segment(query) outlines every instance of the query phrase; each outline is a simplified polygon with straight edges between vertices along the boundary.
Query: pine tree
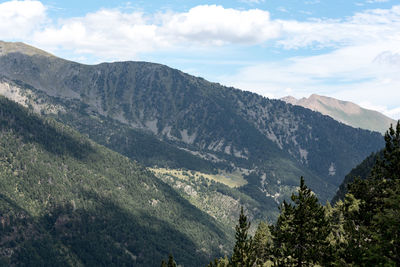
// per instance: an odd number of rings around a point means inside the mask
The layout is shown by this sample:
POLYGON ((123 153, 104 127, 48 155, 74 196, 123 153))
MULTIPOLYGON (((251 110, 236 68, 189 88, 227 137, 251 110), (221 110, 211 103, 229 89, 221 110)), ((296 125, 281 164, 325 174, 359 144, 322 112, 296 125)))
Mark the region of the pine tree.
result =
POLYGON ((243 207, 241 207, 241 213, 240 211, 239 221, 235 228, 236 230, 235 237, 236 241, 231 259, 232 265, 236 267, 242 266, 246 266, 252 267, 255 261, 255 258, 252 247, 252 238, 248 235, 248 231, 250 227, 250 222, 248 222, 247 218, 244 214, 243 207))
POLYGON ((303 176, 300 180, 300 187, 297 195, 293 194, 291 198, 294 204, 288 204, 286 201, 281 208, 281 212, 276 225, 273 229, 272 233, 274 237, 275 257, 276 264, 288 266, 308 266, 318 264, 328 265, 326 254, 329 246, 328 236, 330 232, 330 228, 323 206, 319 204, 317 197, 312 192, 305 184, 303 176))
POLYGON ((273 244, 272 237, 268 224, 264 222, 260 222, 255 233, 253 240, 253 248, 256 258, 256 263, 258 266, 262 266, 262 265, 270 260, 272 255, 272 248, 273 244))
POLYGON ((400 179, 400 119, 394 129, 392 125, 389 129, 385 134, 385 147, 383 153, 383 158, 378 159, 372 171, 372 175, 374 179, 396 180, 400 179))
POLYGON ((372 177, 374 181, 375 188, 378 188, 380 195, 375 196, 373 200, 376 205, 370 226, 367 230, 371 237, 370 248, 367 252, 366 258, 370 262, 376 263, 380 265, 388 265, 393 264, 400 265, 400 121, 398 121, 395 129, 391 126, 385 135, 385 147, 383 153, 383 158, 378 160, 372 172, 372 177))
POLYGON ((168 267, 175 267, 177 266, 175 262, 172 254, 169 254, 168 265, 168 267))
POLYGON ((221 258, 217 259, 217 257, 214 261, 210 262, 208 266, 206 267, 231 267, 232 265, 229 261, 229 260, 226 255, 224 258, 221 258))
POLYGON ((347 235, 347 246, 344 250, 347 263, 359 265, 384 266, 400 265, 400 246, 399 242, 400 236, 400 199, 399 195, 400 191, 400 120, 395 129, 391 126, 385 135, 385 140, 386 144, 383 153, 383 157, 377 160, 369 178, 365 180, 356 179, 353 183, 349 185, 349 193, 346 197, 343 213, 345 217, 345 231, 347 235))

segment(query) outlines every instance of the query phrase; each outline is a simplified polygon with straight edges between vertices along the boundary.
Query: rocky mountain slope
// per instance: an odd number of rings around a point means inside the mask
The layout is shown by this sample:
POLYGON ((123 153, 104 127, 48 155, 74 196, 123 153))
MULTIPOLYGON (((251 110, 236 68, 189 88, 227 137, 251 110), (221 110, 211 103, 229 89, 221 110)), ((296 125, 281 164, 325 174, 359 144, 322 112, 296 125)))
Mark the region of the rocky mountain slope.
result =
POLYGON ((98 145, 70 128, 51 119, 44 119, 0 95, 0 265, 9 266, 53 266, 58 265, 67 266, 159 266, 161 259, 167 257, 169 252, 176 255, 178 261, 188 266, 204 266, 212 257, 225 254, 231 248, 233 231, 198 209, 177 194, 175 190, 157 178, 147 169, 119 154, 98 145))
POLYGON ((14 100, 68 124, 102 144, 150 166, 182 168, 191 169, 185 155, 191 155, 192 166, 200 166, 196 162, 201 162, 201 172, 216 173, 222 171, 226 173, 240 173, 247 183, 238 190, 262 203, 266 201, 268 209, 273 208, 296 188, 299 176, 305 176, 307 183, 319 196, 322 201, 330 200, 345 175, 368 155, 384 146, 380 134, 343 125, 328 117, 301 107, 289 105, 279 100, 271 100, 252 93, 222 86, 158 64, 142 62, 122 62, 85 65, 38 53, 33 55, 18 47, 10 52, 4 53, 0 57, 1 92, 14 100), (160 152, 151 154, 147 146, 159 148, 160 152), (170 155, 177 155, 181 153, 180 161, 170 155), (145 147, 140 140, 146 140, 145 147))
POLYGON ((391 124, 395 125, 396 121, 376 111, 365 109, 351 102, 338 100, 334 98, 314 94, 307 98, 297 99, 291 96, 288 96, 281 99, 282 100, 293 105, 297 105, 316 111, 334 118, 334 119, 352 127, 366 129, 383 133, 389 128, 391 124))

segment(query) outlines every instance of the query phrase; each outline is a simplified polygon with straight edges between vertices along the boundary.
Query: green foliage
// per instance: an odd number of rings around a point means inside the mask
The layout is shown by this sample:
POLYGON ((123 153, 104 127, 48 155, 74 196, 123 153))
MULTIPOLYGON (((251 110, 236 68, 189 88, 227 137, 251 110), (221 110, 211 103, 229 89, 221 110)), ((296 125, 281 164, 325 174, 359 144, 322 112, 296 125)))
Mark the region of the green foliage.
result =
POLYGON ((169 254, 168 261, 167 263, 165 260, 162 260, 161 265, 161 267, 176 267, 177 265, 174 259, 172 254, 169 254))
POLYGON ((253 249, 253 242, 252 238, 248 235, 248 231, 250 227, 250 221, 249 223, 247 217, 248 216, 244 215, 243 207, 241 207, 241 213, 240 211, 239 221, 235 228, 236 230, 235 236, 236 242, 233 250, 233 254, 231 258, 231 264, 236 267, 250 267, 254 265, 255 259, 253 249))
POLYGON ((372 171, 372 174, 375 179, 398 180, 400 179, 400 121, 399 121, 394 129, 392 125, 386 133, 384 138, 385 140, 385 147, 383 150, 383 157, 378 159, 372 171))
POLYGON ((346 193, 348 193, 348 186, 352 183, 354 182, 355 178, 358 178, 364 180, 370 177, 371 172, 378 158, 382 153, 383 152, 379 152, 377 153, 373 153, 365 159, 358 165, 349 172, 345 177, 343 181, 335 195, 332 199, 331 203, 334 204, 338 201, 341 200, 343 201, 345 197, 346 193))
POLYGON ((177 266, 171 253, 169 256, 168 263, 168 267, 176 267, 177 266))
POLYGON ((356 179, 353 183, 349 185, 349 194, 346 195, 344 203, 340 202, 336 205, 339 216, 344 216, 343 228, 345 237, 343 242, 338 243, 337 250, 342 261, 348 264, 378 266, 394 266, 400 262, 399 253, 399 222, 400 205, 399 190, 400 142, 400 123, 398 123, 395 130, 391 127, 385 135, 386 144, 385 149, 381 152, 382 157, 378 159, 372 169, 370 177, 364 180, 356 179))
POLYGON ((272 235, 270 231, 270 226, 266 223, 262 221, 263 222, 260 222, 254 235, 253 242, 253 247, 256 257, 256 263, 258 266, 262 266, 264 262, 265 262, 272 259, 273 249, 273 242, 272 235))
POLYGON ((186 265, 205 265, 210 257, 224 255, 219 246, 229 244, 224 228, 208 215, 200 211, 180 196, 170 187, 155 177, 145 168, 116 153, 98 145, 67 127, 50 119, 44 120, 12 102, 0 96, 0 238, 1 242, 0 259, 8 265, 52 266, 56 265, 87 266, 152 266, 159 265, 163 256, 170 251, 177 255, 177 261, 186 265))
POLYGON ((317 198, 305 184, 303 177, 301 177, 300 188, 297 195, 293 194, 292 199, 294 205, 284 202, 281 210, 281 214, 278 218, 276 225, 272 229, 272 233, 274 237, 275 249, 275 255, 278 255, 276 263, 280 264, 289 265, 306 266, 314 264, 326 264, 327 253, 329 248, 327 238, 330 232, 329 224, 326 218, 324 209, 319 203, 317 198))
POLYGON ((209 267, 230 267, 232 266, 227 256, 223 257, 225 258, 213 259, 215 260, 211 262, 206 266, 209 267))
MULTIPOLYGON (((275 225, 268 226, 264 221, 260 223, 254 236, 251 240, 251 249, 245 253, 239 254, 237 249, 233 251, 231 264, 235 267, 235 262, 241 262, 249 257, 248 255, 254 255, 255 259, 254 266, 398 266, 400 262, 400 175, 400 120, 395 130, 391 127, 385 136, 386 146, 382 153, 382 158, 378 160, 372 168, 367 164, 368 170, 364 173, 371 173, 367 179, 357 179, 349 184, 349 192, 345 195, 344 200, 338 200, 333 208, 328 201, 325 207, 319 204, 318 199, 306 185, 302 176, 298 193, 291 196, 292 203, 284 201, 280 208, 281 212, 275 225)), ((239 219, 242 223, 242 227, 237 227, 236 240, 244 240, 249 237, 239 234, 243 232, 247 233, 247 218, 243 218, 243 208, 239 219)), ((223 266, 221 259, 217 259, 208 266, 223 266)))
MULTIPOLYGON (((256 183, 249 183, 242 192, 257 195, 257 201, 263 204, 266 197, 265 191, 274 196, 283 187, 288 197, 295 190, 292 186, 300 175, 308 177, 309 187, 324 201, 330 199, 345 174, 366 156, 382 147, 383 143, 379 134, 352 128, 341 124, 330 118, 303 108, 288 105, 281 101, 268 99, 252 93, 222 86, 161 65, 144 62, 121 62, 88 66, 52 57, 32 56, 15 53, 0 57, 1 73, 8 80, 41 96, 30 104, 34 106, 41 102, 55 104, 61 107, 60 112, 53 114, 56 118, 86 134, 96 141, 145 165, 192 169, 211 172, 221 169, 229 171, 235 169, 260 170, 256 183), (269 179, 269 184, 275 183, 272 188, 259 182, 265 173, 269 179), (203 157, 192 155, 183 148, 203 157), (139 128, 146 129, 148 133, 143 133, 139 128), (329 173, 331 165, 336 170, 329 173)), ((268 197, 266 209, 277 209, 273 199, 268 197)))

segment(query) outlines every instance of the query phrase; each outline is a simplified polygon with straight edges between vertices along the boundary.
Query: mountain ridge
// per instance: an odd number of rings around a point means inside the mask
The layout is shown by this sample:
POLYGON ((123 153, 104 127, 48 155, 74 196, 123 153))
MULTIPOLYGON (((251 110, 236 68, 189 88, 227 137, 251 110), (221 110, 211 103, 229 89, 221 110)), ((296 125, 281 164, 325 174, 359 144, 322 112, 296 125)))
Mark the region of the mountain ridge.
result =
POLYGON ((0 56, 2 56, 11 53, 18 53, 25 54, 31 56, 38 56, 55 57, 55 56, 45 51, 21 42, 5 42, 0 40, 0 56))
POLYGON ((340 100, 330 97, 313 94, 310 97, 306 98, 297 99, 292 96, 283 97, 281 100, 293 105, 298 105, 321 113, 329 116, 347 125, 357 128, 368 129, 368 130, 377 131, 384 134, 391 124, 395 125, 396 121, 376 111, 363 108, 349 101, 340 100))
POLYGON ((249 182, 241 190, 249 194, 262 195, 274 203, 276 199, 269 197, 278 195, 280 201, 294 190, 299 176, 308 176, 310 187, 318 193, 323 201, 330 199, 346 173, 366 156, 384 145, 379 135, 339 124, 335 120, 301 107, 288 105, 281 101, 268 99, 255 94, 209 82, 163 65, 144 62, 128 62, 106 63, 95 65, 84 65, 60 59, 14 53, 0 56, 0 75, 19 85, 23 93, 30 90, 35 93, 28 102, 32 103, 36 101, 59 106, 60 110, 50 115, 79 129, 92 137, 97 136, 97 141, 114 149, 108 140, 116 139, 118 143, 130 143, 136 136, 125 137, 119 133, 119 127, 146 130, 148 134, 177 148, 182 149, 216 164, 223 164, 218 167, 230 171, 240 170, 249 182), (87 123, 79 122, 79 117, 105 128, 101 121, 115 120, 122 124, 106 134, 88 128, 87 123))

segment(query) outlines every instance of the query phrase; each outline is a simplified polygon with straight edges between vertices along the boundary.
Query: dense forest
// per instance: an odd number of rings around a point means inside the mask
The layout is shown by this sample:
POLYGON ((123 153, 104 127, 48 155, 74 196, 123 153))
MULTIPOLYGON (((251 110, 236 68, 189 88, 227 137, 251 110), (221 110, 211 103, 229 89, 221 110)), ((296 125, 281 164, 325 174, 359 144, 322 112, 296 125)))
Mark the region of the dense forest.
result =
MULTIPOLYGON (((254 236, 249 235, 250 223, 242 207, 236 230, 235 238, 236 242, 231 256, 217 259, 210 263, 208 267, 235 266, 399 266, 400 262, 400 138, 400 120, 395 128, 391 127, 385 135, 386 146, 376 159, 372 169, 367 171, 366 177, 362 179, 358 178, 348 184, 348 191, 343 200, 338 200, 333 207, 328 203, 324 206, 320 204, 315 194, 306 185, 302 176, 300 180, 300 186, 297 192, 293 194, 289 202, 284 201, 280 208, 280 214, 275 224, 260 222, 254 236)), ((167 264, 164 260, 161 266, 175 266, 175 262, 171 254, 167 264)))
POLYGON ((157 178, 146 168, 117 153, 98 145, 70 128, 51 119, 46 119, 31 112, 17 104, 0 96, 0 266, 157 266, 165 253, 174 253, 181 264, 200 266, 207 264, 210 257, 216 257, 231 249, 233 229, 226 229, 213 218, 195 207, 177 194, 175 190, 157 178))

